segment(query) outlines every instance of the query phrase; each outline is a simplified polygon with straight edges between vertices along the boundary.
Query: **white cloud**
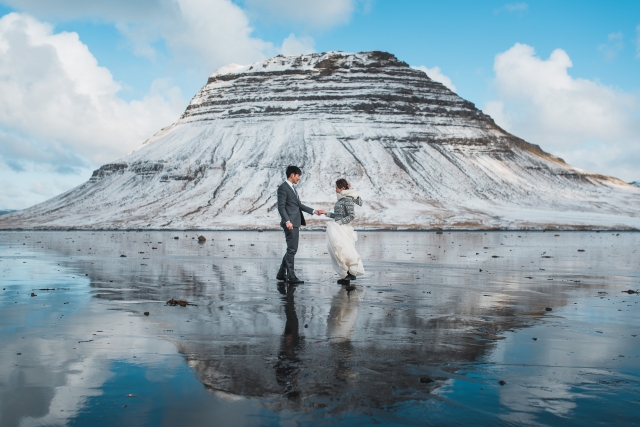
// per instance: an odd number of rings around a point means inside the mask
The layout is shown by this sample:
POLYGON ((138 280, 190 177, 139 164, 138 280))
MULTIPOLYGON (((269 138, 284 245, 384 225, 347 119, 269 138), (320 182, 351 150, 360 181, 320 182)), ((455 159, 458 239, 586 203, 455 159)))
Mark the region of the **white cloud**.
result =
MULTIPOLYGON (((109 70, 98 65, 97 61, 75 33, 54 33, 50 26, 25 15, 13 13, 0 18, 0 95, 0 124, 2 130, 17 139, 45 144, 38 151, 45 150, 55 142, 60 147, 66 147, 94 162, 105 162, 132 149, 161 127, 174 121, 182 111, 184 103, 177 89, 168 87, 166 81, 156 81, 147 97, 127 103, 116 96, 121 86, 114 81, 109 70)), ((40 157, 43 153, 33 154, 40 157)))
MULTIPOLYGON (((117 96, 120 87, 106 68, 99 66, 96 59, 75 33, 62 32, 54 33, 51 26, 23 14, 11 13, 0 18, 0 180, 16 179, 18 172, 41 174, 49 184, 53 176, 61 176, 60 181, 69 182, 92 167, 118 158, 135 148, 156 131, 176 120, 186 105, 178 89, 170 86, 167 81, 155 80, 148 95, 142 99, 126 102, 117 96)), ((25 189, 41 189, 29 192, 35 196, 28 199, 32 202, 44 200, 45 186, 33 185, 25 189)), ((57 185, 47 187, 59 192, 57 185)))
POLYGON ((183 55, 188 60, 200 57, 204 65, 209 67, 207 73, 220 66, 232 63, 247 64, 275 54, 276 50, 272 44, 251 36, 252 29, 247 18, 242 9, 228 0, 172 0, 178 11, 178 15, 171 14, 167 24, 160 27, 161 35, 174 53, 183 55))
POLYGON ((433 67, 429 68, 423 65, 419 66, 412 66, 412 68, 423 71, 433 80, 441 83, 448 88, 454 92, 456 92, 456 88, 451 79, 447 76, 443 74, 438 66, 433 67))
POLYGON ((307 36, 299 37, 292 33, 284 40, 281 49, 281 53, 284 55, 293 55, 313 53, 314 51, 315 42, 313 38, 307 36))
MULTIPOLYGON (((153 133, 176 120, 187 104, 177 89, 161 79, 156 80, 145 98, 126 102, 118 96, 121 86, 106 68, 102 67, 76 33, 54 31, 52 26, 22 13, 12 13, 0 18, 0 181, 15 181, 17 176, 36 174, 20 181, 21 196, 16 198, 0 188, 0 207, 22 208, 56 194, 87 179, 87 174, 92 168, 120 157, 138 146, 153 133), (62 184, 45 186, 36 183, 50 183, 55 180, 62 184)), ((229 63, 249 63, 282 53, 293 54, 313 51, 315 41, 310 37, 297 37, 293 34, 286 38, 280 47, 253 36, 248 17, 242 9, 230 0, 99 0, 87 2, 72 0, 0 0, 13 7, 56 20, 93 19, 113 23, 130 42, 132 50, 138 55, 153 58, 156 54, 154 46, 160 40, 181 64, 204 76, 229 63)), ((351 1, 331 0, 323 10, 316 9, 315 3, 309 3, 307 12, 320 14, 317 23, 340 22, 349 17, 351 1)), ((301 17, 304 11, 298 3, 292 6, 292 16, 301 17)), ((285 1, 271 6, 285 7, 285 1)))
MULTIPOLYGON (((266 14, 269 18, 279 21, 286 20, 295 23, 307 25, 315 27, 329 27, 348 23, 356 8, 356 0, 325 0, 321 1, 315 0, 247 0, 245 3, 249 9, 259 13, 266 14)), ((365 1, 363 5, 365 11, 371 7, 370 2, 365 1)))
POLYGON ((315 43, 311 37, 290 35, 278 46, 254 36, 247 13, 253 13, 257 19, 275 18, 280 22, 284 20, 314 27, 324 27, 347 23, 356 9, 362 9, 364 14, 371 6, 371 0, 327 0, 320 2, 313 0, 249 0, 243 3, 247 9, 243 9, 231 0, 142 0, 133 2, 129 0, 96 0, 88 2, 79 2, 75 0, 0 0, 3 3, 43 19, 68 20, 92 18, 112 23, 127 40, 130 48, 136 55, 153 59, 158 55, 154 46, 160 41, 180 63, 180 67, 186 67, 204 76, 211 74, 214 70, 230 63, 247 64, 283 53, 292 54, 313 52, 315 43))
POLYGON ((572 64, 571 60, 564 50, 556 49, 546 61, 537 56, 533 47, 516 43, 511 49, 497 55, 494 62, 496 99, 486 103, 483 110, 494 118, 498 124, 510 132, 531 142, 577 166, 597 172, 613 175, 626 180, 638 179, 640 167, 640 104, 635 96, 587 79, 574 78, 567 73, 572 64))
POLYGON ((623 47, 623 34, 620 32, 608 34, 607 41, 608 42, 598 45, 598 50, 603 53, 605 59, 609 60, 613 60, 622 49, 623 47))
POLYGON ((41 18, 60 19, 68 19, 93 18, 115 24, 116 28, 129 40, 134 53, 141 56, 153 58, 156 54, 153 44, 161 39, 174 56, 192 68, 199 68, 206 76, 221 66, 231 63, 247 64, 278 54, 278 49, 273 44, 252 36, 252 30, 244 10, 230 0, 143 0, 139 1, 111 0, 98 0, 87 2, 79 2, 75 0, 61 0, 54 2, 47 0, 1 0, 7 4, 41 18))

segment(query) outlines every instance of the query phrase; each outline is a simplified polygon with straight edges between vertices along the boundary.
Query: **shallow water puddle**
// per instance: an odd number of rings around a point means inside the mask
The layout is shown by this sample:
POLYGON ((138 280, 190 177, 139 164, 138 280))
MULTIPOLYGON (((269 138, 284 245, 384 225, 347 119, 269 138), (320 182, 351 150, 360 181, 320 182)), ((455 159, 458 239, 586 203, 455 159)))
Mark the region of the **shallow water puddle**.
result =
POLYGON ((639 295, 621 292, 640 288, 640 233, 544 232, 361 232, 358 246, 368 274, 347 287, 336 285, 322 232, 304 232, 296 266, 306 283, 292 288, 274 280, 285 245, 280 232, 201 232, 208 239, 200 244, 194 232, 0 232, 0 425, 157 425, 162 424, 209 425, 214 418, 219 425, 371 424, 428 425, 508 424, 577 425, 593 422, 632 424, 640 422, 639 295), (172 299, 188 304, 166 305, 172 299))

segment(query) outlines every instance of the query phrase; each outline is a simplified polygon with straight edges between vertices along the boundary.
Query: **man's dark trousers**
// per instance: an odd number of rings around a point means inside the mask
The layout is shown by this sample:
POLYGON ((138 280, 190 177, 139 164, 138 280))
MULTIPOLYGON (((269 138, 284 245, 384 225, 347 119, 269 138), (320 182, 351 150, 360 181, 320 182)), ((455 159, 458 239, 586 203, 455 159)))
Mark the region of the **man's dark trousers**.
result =
POLYGON ((290 279, 297 277, 294 270, 294 259, 297 252, 299 240, 299 227, 295 227, 291 230, 287 229, 285 225, 283 228, 287 245, 287 250, 284 256, 278 273, 278 277, 286 277, 290 279))
POLYGON ((286 280, 297 280, 294 268, 294 258, 298 248, 299 236, 299 227, 306 224, 303 213, 313 214, 315 210, 302 204, 293 188, 286 181, 279 186, 277 196, 278 194, 277 205, 281 220, 280 224, 284 229, 287 246, 287 250, 278 273, 278 278, 286 278, 286 280), (292 231, 286 228, 287 221, 293 226, 292 231))

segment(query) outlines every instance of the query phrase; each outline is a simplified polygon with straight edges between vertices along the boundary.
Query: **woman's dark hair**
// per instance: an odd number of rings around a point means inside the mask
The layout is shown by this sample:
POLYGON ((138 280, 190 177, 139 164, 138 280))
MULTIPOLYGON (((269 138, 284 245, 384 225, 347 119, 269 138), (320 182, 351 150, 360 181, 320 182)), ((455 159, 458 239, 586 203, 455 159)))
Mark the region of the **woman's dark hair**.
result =
POLYGON ((342 178, 336 181, 336 187, 340 189, 347 189, 349 188, 349 184, 346 179, 342 178))
POLYGON ((286 172, 286 176, 288 179, 291 175, 292 174, 301 175, 302 173, 302 171, 296 166, 291 166, 291 165, 287 167, 286 172))

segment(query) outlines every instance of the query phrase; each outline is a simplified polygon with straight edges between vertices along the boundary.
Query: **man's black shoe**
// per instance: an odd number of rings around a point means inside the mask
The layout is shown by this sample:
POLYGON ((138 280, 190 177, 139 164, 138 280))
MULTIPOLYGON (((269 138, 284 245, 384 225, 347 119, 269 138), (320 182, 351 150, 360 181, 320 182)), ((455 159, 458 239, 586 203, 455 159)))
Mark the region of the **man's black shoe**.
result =
POLYGON ((299 279, 296 277, 291 277, 293 278, 289 278, 285 281, 290 284, 300 284, 304 283, 304 281, 299 279))
POLYGON ((342 279, 339 279, 337 282, 338 284, 343 285, 348 285, 346 286, 350 285, 350 281, 346 278, 342 279))
POLYGON ((356 280, 356 276, 351 274, 352 273, 348 273, 346 277, 345 276, 345 280, 356 280))

